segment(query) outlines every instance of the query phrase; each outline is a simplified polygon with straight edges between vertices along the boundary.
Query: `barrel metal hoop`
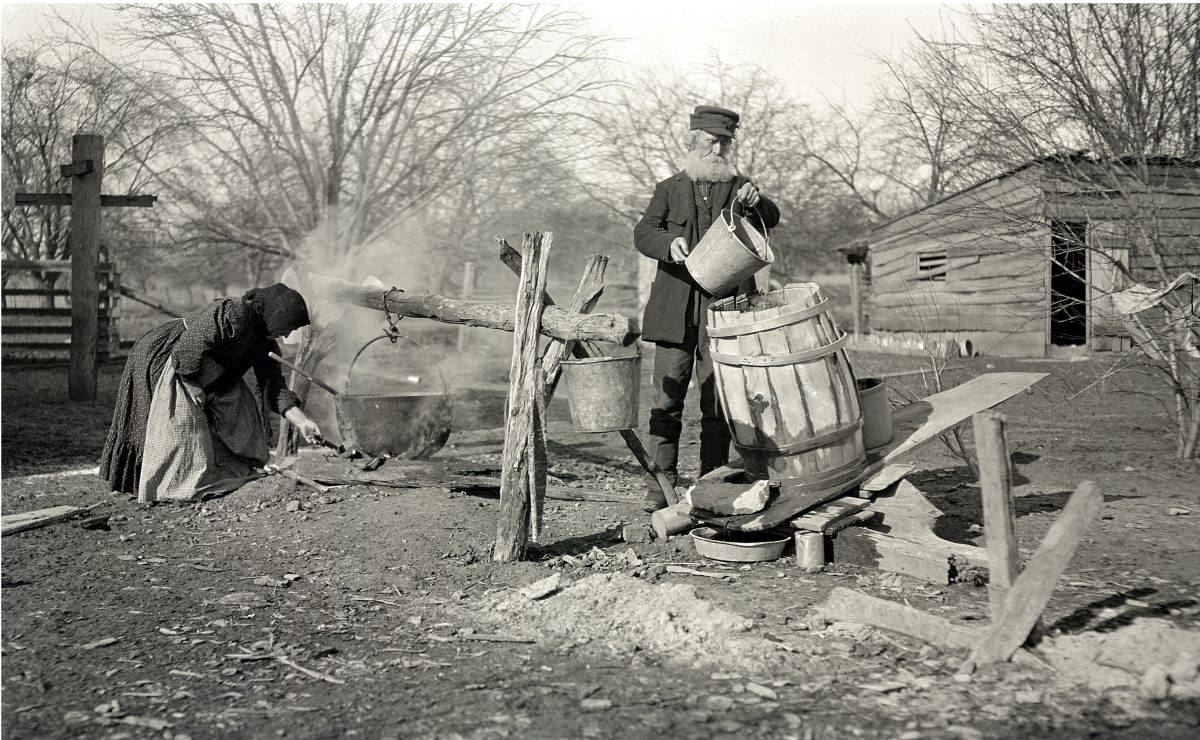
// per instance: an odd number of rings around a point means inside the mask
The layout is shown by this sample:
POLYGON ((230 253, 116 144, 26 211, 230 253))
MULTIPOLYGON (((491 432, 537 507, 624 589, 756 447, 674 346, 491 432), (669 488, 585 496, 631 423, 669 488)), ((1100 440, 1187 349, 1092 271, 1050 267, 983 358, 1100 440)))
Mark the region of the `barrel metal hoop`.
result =
POLYGON ((836 340, 829 344, 810 350, 795 353, 779 355, 742 355, 719 353, 713 352, 711 356, 714 362, 724 365, 735 366, 780 366, 801 363, 820 358, 833 353, 842 348, 848 339, 848 335, 843 332, 836 340))
POLYGON ((862 427, 861 417, 850 424, 837 428, 832 431, 780 447, 771 447, 747 445, 742 445, 734 441, 733 445, 740 452, 748 452, 756 456, 783 456, 807 452, 822 447, 851 435, 862 427))
MULTIPOLYGON (((707 331, 709 338, 727 338, 756 333, 789 325, 818 315, 825 312, 828 302, 828 298, 823 298, 820 302, 810 307, 784 315, 742 325, 719 327, 715 328, 710 326, 707 331)), ((718 313, 710 308, 710 312, 718 313)))
POLYGON ((798 492, 835 487, 851 481, 863 475, 866 467, 866 459, 865 454, 852 461, 824 473, 817 477, 806 477, 779 479, 771 479, 780 485, 781 493, 792 492, 798 492))

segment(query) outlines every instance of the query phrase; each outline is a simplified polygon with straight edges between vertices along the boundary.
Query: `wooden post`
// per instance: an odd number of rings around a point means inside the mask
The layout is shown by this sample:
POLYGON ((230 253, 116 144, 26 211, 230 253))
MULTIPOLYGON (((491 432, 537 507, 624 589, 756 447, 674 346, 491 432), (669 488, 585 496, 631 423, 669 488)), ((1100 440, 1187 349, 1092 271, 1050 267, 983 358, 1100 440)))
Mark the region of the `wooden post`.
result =
POLYGON ((1019 572, 1018 548, 1015 533, 1015 520, 1011 490, 1011 468, 1005 433, 1005 417, 998 412, 984 411, 973 416, 973 425, 980 476, 986 543, 989 565, 988 585, 992 619, 999 620, 1003 612, 1006 596, 1019 572))
MULTIPOLYGON (((461 290, 461 298, 465 300, 472 297, 475 280, 476 266, 475 261, 466 261, 464 265, 461 290)), ((458 352, 463 352, 469 341, 469 328, 465 326, 461 326, 458 330, 456 348, 458 352)))
POLYGON ((863 302, 863 284, 862 280, 863 272, 863 267, 861 263, 850 262, 848 266, 848 271, 850 287, 853 321, 853 333, 855 337, 861 336, 863 332, 864 317, 863 302))
MULTIPOLYGON (((528 541, 532 514, 531 498, 539 487, 534 479, 538 474, 534 435, 541 426, 536 417, 540 404, 535 402, 534 393, 544 393, 544 387, 539 384, 544 376, 536 368, 548 255, 552 242, 552 233, 527 235, 514 316, 514 335, 501 476, 500 509, 493 559, 499 562, 513 562, 523 558, 528 541)), ((541 468, 540 475, 545 476, 545 469, 541 468)))
MULTIPOLYGON (((568 307, 570 311, 582 314, 589 314, 604 291, 604 277, 609 257, 602 255, 591 255, 588 260, 578 286, 568 307)), ((554 394, 560 374, 562 359, 573 351, 576 342, 568 339, 564 341, 553 341, 548 344, 543 354, 543 368, 546 378, 545 393, 548 401, 554 394)), ((585 319, 576 320, 582 323, 585 319)))
POLYGON ((988 628, 959 671, 969 673, 977 666, 992 662, 1001 662, 1010 659, 1026 640, 1040 617, 1088 526, 1098 514, 1104 498, 1096 483, 1084 480, 1077 488, 1058 517, 1053 523, 1029 562, 1008 591, 1002 616, 988 628))
POLYGON ((101 192, 104 163, 104 141, 102 135, 78 134, 72 138, 72 164, 63 166, 63 175, 73 177, 71 185, 71 212, 68 240, 71 256, 71 338, 68 383, 68 398, 74 401, 96 400, 98 333, 98 269, 101 222, 101 192))
MULTIPOLYGON (((673 506, 679 501, 669 477, 648 455, 634 430, 626 429, 619 432, 626 445, 642 467, 656 480, 669 505, 673 506)), ((495 237, 501 261, 519 276, 523 268, 523 257, 500 237, 495 237)), ((587 294, 589 281, 588 272, 594 268, 600 270, 597 279, 602 282, 598 287, 602 290, 602 283, 604 267, 594 261, 597 256, 593 256, 576 292, 576 300, 587 294)), ((578 358, 586 358, 594 356, 584 345, 574 341, 569 348, 572 355, 578 358)), ((548 403, 555 387, 556 379, 548 382, 546 401, 548 403)), ((585 313, 594 307, 594 301, 585 301, 578 304, 585 313)), ((543 300, 547 306, 555 305, 553 298, 547 294, 543 294, 543 300)), ((564 350, 568 348, 564 341, 564 350)), ((597 292, 596 301, 600 297, 597 292)))

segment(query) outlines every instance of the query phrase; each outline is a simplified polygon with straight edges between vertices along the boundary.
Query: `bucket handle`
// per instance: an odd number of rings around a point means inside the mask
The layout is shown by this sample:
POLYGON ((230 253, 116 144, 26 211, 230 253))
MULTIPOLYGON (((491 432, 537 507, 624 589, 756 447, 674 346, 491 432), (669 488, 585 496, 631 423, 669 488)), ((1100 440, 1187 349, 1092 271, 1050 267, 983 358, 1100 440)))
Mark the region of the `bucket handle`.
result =
POLYGON ((355 354, 347 370, 346 389, 350 389, 350 381, 353 368, 359 357, 371 344, 382 339, 388 339, 394 343, 398 339, 403 339, 415 345, 428 356, 437 371, 443 387, 443 395, 448 395, 448 386, 441 368, 435 356, 426 348, 415 340, 407 336, 396 333, 384 333, 367 341, 355 354))
MULTIPOLYGON (((734 208, 737 204, 736 197, 734 201, 729 207, 730 217, 726 223, 726 227, 730 234, 734 234, 736 230, 736 226, 734 208)), ((767 249, 767 253, 770 254, 770 240, 769 229, 763 226, 761 232, 766 242, 767 249)), ((758 217, 761 225, 762 223, 762 213, 754 206, 749 206, 758 217)), ((744 220, 748 220, 745 215, 743 206, 743 214, 740 215, 744 220)), ((724 219, 724 208, 721 212, 724 219)))

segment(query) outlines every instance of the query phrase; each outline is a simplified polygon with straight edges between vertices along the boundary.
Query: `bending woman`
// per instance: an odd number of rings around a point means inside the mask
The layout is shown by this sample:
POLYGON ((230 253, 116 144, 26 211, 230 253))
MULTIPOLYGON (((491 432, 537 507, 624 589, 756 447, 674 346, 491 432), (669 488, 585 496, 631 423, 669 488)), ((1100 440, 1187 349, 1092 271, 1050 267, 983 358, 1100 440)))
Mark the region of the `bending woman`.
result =
POLYGON ((281 283, 266 288, 250 290, 240 298, 222 298, 148 332, 133 346, 120 384, 112 424, 101 458, 99 475, 110 483, 112 490, 138 494, 139 502, 162 500, 192 501, 233 490, 256 477, 269 458, 268 407, 286 417, 310 443, 321 433, 318 426, 302 410, 298 397, 287 388, 279 365, 267 356, 279 350, 275 340, 311 323, 303 296, 281 283), (253 367, 257 389, 253 392, 242 377, 253 367))

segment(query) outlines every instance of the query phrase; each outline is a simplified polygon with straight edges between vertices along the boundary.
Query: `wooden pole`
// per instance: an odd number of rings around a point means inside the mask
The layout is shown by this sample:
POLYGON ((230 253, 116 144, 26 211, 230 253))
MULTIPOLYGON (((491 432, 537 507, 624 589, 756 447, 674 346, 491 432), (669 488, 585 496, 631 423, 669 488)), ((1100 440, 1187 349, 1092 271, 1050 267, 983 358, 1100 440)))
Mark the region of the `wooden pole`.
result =
MULTIPOLYGON (((460 294, 462 299, 466 300, 472 297, 474 291, 474 287, 476 270, 476 265, 474 261, 465 261, 463 268, 462 284, 460 294)), ((470 332, 468 327, 462 326, 458 331, 456 346, 458 352, 463 352, 468 344, 470 332)))
MULTIPOLYGON (((674 506, 678 501, 672 482, 665 472, 648 455, 634 430, 628 429, 619 432, 626 445, 642 467, 656 480, 669 505, 674 506)), ((514 249, 501 237, 495 237, 501 261, 519 276, 523 268, 523 259, 521 254, 514 249)), ((588 358, 594 356, 585 345, 578 342, 572 342, 570 348, 571 355, 578 358, 588 358)), ((588 294, 585 286, 589 281, 586 269, 576 294, 576 298, 588 294)), ((555 388, 554 381, 548 381, 546 400, 548 404, 555 388)), ((554 305, 554 299, 545 293, 542 298, 546 305, 554 305)), ((600 270, 599 280, 603 280, 603 267, 596 263, 589 263, 588 269, 592 269, 593 264, 600 270)), ((587 308, 587 302, 578 304, 583 308, 587 308)))
POLYGON ((104 141, 102 135, 78 134, 72 137, 72 164, 63 167, 64 176, 71 176, 71 209, 68 242, 71 253, 71 338, 69 360, 68 396, 71 401, 91 401, 96 399, 98 332, 98 270, 101 224, 101 192, 104 163, 104 141))
MULTIPOLYGON (((604 290, 604 277, 609 257, 602 255, 591 255, 588 260, 578 286, 569 306, 570 311, 581 314, 590 314, 604 290)), ((569 339, 565 341, 554 341, 548 344, 543 354, 542 364, 546 379, 545 395, 548 400, 553 396, 560 374, 562 359, 569 354, 577 343, 569 339)))
POLYGON ((863 299, 863 286, 862 282, 863 266, 859 263, 849 263, 848 268, 851 297, 853 321, 853 333, 856 337, 862 335, 864 322, 863 299))
MULTIPOLYGON (((538 340, 541 333, 540 319, 544 306, 543 298, 549 250, 552 244, 552 233, 525 235, 525 258, 522 265, 513 320, 514 334, 501 476, 500 509, 493 559, 499 562, 512 562, 522 559, 528 542, 531 522, 535 515, 530 502, 538 487, 536 479, 539 467, 536 463, 535 435, 541 426, 536 418, 540 404, 535 401, 534 393, 543 393, 543 387, 538 384, 544 376, 537 371, 538 340)), ((542 466, 540 475, 546 475, 542 466)))
POLYGON ((972 417, 980 476, 986 543, 989 565, 988 585, 992 619, 999 620, 1002 615, 1007 594, 1019 573, 1019 557, 1015 532, 1015 520, 1011 489, 1011 468, 1005 433, 1005 417, 998 412, 984 411, 972 417))
MULTIPOLYGON (((356 284, 333 278, 313 275, 312 286, 317 295, 377 310, 386 310, 395 315, 435 319, 440 322, 496 329, 512 332, 516 330, 513 307, 508 305, 457 300, 434 294, 412 294, 356 284)), ((617 314, 596 314, 583 325, 578 327, 579 316, 557 307, 546 306, 540 319, 540 329, 543 334, 558 339, 574 338, 584 342, 589 340, 610 342, 626 346, 631 344, 641 335, 637 321, 617 314)))

